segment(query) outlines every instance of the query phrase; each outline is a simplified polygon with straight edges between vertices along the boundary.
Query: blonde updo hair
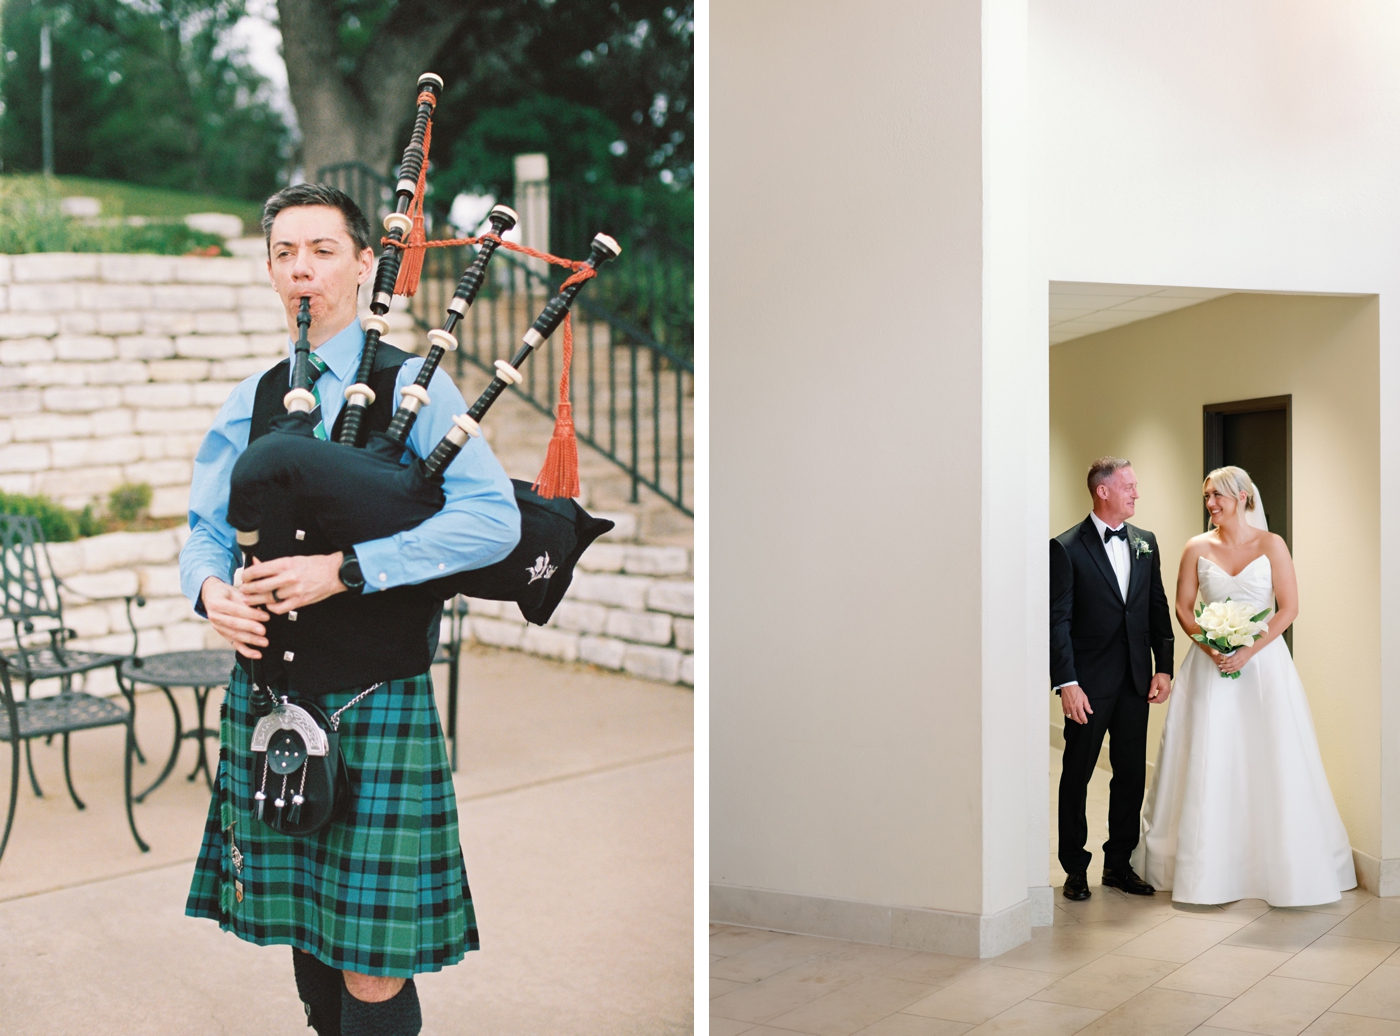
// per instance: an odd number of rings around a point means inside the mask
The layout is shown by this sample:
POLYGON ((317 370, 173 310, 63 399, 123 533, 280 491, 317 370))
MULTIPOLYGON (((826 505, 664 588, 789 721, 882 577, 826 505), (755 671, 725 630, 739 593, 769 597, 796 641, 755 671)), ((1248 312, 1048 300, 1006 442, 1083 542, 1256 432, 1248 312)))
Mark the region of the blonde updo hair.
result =
POLYGON ((1213 470, 1208 474, 1203 484, 1203 490, 1213 483, 1217 489, 1238 500, 1241 494, 1246 494, 1244 509, 1251 512, 1256 508, 1257 494, 1254 485, 1247 471, 1237 466, 1225 466, 1213 470))

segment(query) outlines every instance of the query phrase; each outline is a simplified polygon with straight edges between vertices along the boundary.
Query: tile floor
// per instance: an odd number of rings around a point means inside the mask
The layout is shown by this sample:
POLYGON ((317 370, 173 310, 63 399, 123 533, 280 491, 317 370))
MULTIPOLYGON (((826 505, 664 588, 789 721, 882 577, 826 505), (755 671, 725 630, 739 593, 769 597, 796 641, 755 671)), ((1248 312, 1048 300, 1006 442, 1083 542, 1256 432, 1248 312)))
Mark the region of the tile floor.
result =
MULTIPOLYGON (((1400 1036, 1400 899, 1378 899, 1363 891, 1347 892, 1338 903, 1303 909, 1272 909, 1259 900, 1216 907, 1173 905, 1168 894, 1137 898, 1094 885, 1092 899, 1075 904, 1056 894, 1055 925, 1033 930, 1033 940, 997 958, 979 960, 724 925, 711 925, 710 1036, 952 1036, 974 1034, 1173 1036, 1250 1033, 1272 1036, 1400 1036)), ((1104 826, 1108 773, 1099 772, 1090 788, 1091 829, 1104 826)), ((1063 882, 1063 871, 1052 864, 1052 881, 1063 882)))

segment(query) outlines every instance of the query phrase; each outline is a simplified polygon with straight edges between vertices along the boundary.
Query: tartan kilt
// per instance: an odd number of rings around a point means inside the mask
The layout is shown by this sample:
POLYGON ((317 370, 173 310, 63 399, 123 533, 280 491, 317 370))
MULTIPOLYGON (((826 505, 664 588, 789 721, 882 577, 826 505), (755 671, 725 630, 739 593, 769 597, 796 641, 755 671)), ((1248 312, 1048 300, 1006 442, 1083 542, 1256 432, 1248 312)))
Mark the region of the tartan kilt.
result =
MULTIPOLYGON (((480 946, 459 839, 455 792, 429 674, 387 683, 340 716, 340 740, 350 777, 352 800, 348 814, 312 838, 283 836, 256 819, 250 742, 255 721, 248 706, 252 682, 235 666, 221 714, 221 744, 218 777, 186 907, 188 916, 212 919, 242 939, 260 945, 289 945, 309 952, 329 966, 368 975, 402 977, 442 969, 480 946), (242 871, 236 873, 225 828, 232 824, 232 841, 242 853, 242 871), (235 897, 235 879, 242 882, 242 899, 235 897)), ((360 693, 354 689, 322 695, 318 701, 328 715, 360 693)))

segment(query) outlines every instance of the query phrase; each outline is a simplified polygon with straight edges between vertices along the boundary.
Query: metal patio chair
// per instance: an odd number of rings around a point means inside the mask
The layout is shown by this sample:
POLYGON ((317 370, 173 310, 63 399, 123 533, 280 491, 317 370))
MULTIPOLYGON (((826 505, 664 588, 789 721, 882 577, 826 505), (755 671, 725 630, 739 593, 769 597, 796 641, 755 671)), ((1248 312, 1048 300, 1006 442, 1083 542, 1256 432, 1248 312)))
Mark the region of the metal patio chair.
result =
POLYGON ((464 618, 468 613, 467 599, 459 596, 445 603, 444 609, 450 623, 448 639, 439 643, 432 665, 448 665, 447 700, 448 710, 444 725, 446 738, 451 742, 450 764, 454 773, 458 768, 457 751, 458 694, 460 671, 460 652, 463 645, 464 618))
POLYGON ((90 600, 54 575, 39 520, 25 516, 0 515, 0 617, 12 623, 15 647, 0 651, 0 704, 3 708, 0 739, 11 744, 12 778, 4 837, 0 837, 1 856, 12 825, 17 797, 19 743, 23 742, 29 779, 36 796, 43 796, 32 766, 31 740, 61 736, 65 783, 78 810, 87 808, 74 789, 70 764, 70 735, 77 731, 115 725, 125 726, 124 779, 127 818, 134 838, 143 852, 148 850, 134 823, 132 789, 132 759, 137 750, 134 731, 135 692, 121 676, 120 663, 137 655, 138 637, 130 606, 145 606, 141 595, 126 596, 126 615, 133 637, 131 654, 101 653, 74 649, 68 644, 77 634, 63 624, 61 593, 90 600), (73 689, 72 676, 108 667, 113 667, 126 707, 111 699, 73 689), (58 694, 40 698, 30 697, 34 682, 56 678, 61 686, 58 694), (23 682, 23 698, 15 697, 14 682, 23 682))

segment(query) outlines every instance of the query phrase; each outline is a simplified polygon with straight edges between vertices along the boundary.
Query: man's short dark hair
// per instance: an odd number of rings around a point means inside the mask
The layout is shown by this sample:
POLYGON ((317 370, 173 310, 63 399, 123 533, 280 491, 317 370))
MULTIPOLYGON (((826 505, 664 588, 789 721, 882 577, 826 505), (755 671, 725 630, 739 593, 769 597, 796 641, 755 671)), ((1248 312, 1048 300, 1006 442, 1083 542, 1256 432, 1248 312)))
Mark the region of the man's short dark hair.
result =
POLYGON ((1110 478, 1119 470, 1130 466, 1131 462, 1125 458, 1110 456, 1104 456, 1095 460, 1091 465, 1088 472, 1087 483, 1091 496, 1095 496, 1097 487, 1110 478))
POLYGON ((269 250, 271 229, 276 216, 285 209, 306 206, 326 206, 338 209, 342 214, 348 232, 358 251, 370 247, 370 225, 363 212, 354 200, 342 191, 329 185, 313 183, 302 183, 282 189, 270 197, 264 204, 261 220, 261 225, 269 250))

